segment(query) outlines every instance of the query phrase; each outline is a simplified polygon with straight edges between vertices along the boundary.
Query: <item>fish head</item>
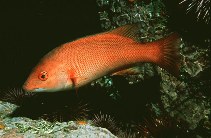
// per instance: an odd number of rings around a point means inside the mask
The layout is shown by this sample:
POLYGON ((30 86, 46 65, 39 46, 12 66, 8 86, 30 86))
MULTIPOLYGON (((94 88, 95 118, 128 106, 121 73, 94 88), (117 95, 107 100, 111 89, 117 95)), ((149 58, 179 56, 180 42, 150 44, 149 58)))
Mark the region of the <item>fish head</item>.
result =
POLYGON ((23 86, 23 89, 28 92, 54 92, 62 90, 71 89, 71 88, 73 85, 68 76, 69 76, 64 64, 56 62, 57 61, 52 60, 49 62, 42 62, 35 67, 25 82, 23 86))

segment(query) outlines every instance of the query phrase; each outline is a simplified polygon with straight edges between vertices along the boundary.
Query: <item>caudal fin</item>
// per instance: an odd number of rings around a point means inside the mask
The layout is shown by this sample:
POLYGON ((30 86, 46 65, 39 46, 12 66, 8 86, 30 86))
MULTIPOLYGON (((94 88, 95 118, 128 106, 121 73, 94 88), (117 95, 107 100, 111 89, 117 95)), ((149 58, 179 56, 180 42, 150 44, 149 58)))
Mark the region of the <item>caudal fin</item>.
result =
POLYGON ((181 41, 181 39, 177 33, 173 33, 168 36, 157 41, 159 46, 161 49, 161 54, 158 65, 163 68, 173 75, 176 76, 180 75, 179 74, 180 60, 179 52, 179 48, 181 41))

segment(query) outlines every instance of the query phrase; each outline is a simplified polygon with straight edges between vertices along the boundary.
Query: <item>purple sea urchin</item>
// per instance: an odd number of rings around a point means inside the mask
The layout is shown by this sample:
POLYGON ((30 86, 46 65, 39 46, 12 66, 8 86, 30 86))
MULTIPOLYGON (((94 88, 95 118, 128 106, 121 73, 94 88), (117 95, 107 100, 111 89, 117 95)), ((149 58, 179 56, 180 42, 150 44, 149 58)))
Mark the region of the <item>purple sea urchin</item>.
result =
POLYGON ((210 0, 183 0, 179 3, 182 4, 187 4, 187 10, 186 8, 187 13, 194 12, 195 12, 195 13, 197 16, 197 20, 206 20, 204 21, 208 24, 210 21, 210 10, 211 4, 210 0))
POLYGON ((70 109, 72 113, 71 112, 70 117, 76 120, 85 119, 88 115, 88 113, 90 110, 88 106, 88 104, 84 104, 80 102, 80 103, 77 104, 77 105, 70 107, 70 109))
POLYGON ((117 136, 117 137, 122 138, 138 138, 138 137, 136 133, 131 131, 131 130, 126 131, 128 130, 124 131, 125 132, 121 131, 120 131, 117 136))
POLYGON ((35 95, 34 93, 28 93, 19 88, 14 88, 4 91, 2 95, 3 95, 1 99, 4 101, 9 102, 16 104, 18 104, 18 105, 22 103, 24 99, 31 97, 35 95))
POLYGON ((72 120, 83 120, 87 118, 88 114, 88 113, 90 110, 88 106, 88 104, 86 104, 79 102, 80 103, 76 103, 66 106, 62 107, 56 110, 49 113, 44 113, 40 118, 53 122, 58 122, 56 121, 60 122, 72 120))
POLYGON ((114 118, 107 114, 104 114, 100 112, 99 114, 95 114, 93 119, 92 122, 93 125, 99 127, 105 128, 112 132, 113 134, 117 134, 117 131, 118 133, 120 129, 118 128, 115 120, 114 119, 114 118))
POLYGON ((186 129, 187 127, 185 123, 179 121, 169 117, 159 117, 161 118, 155 117, 151 117, 147 119, 146 119, 140 124, 137 127, 138 134, 142 137, 154 137, 158 138, 163 137, 176 137, 191 136, 190 130, 186 129))

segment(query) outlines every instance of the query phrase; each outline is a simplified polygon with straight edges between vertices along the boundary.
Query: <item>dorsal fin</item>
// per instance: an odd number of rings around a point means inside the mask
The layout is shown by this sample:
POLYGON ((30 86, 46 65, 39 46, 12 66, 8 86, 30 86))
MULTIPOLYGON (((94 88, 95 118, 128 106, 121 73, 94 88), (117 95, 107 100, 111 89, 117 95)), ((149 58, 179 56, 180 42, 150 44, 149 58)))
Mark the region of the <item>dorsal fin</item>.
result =
POLYGON ((138 34, 139 30, 139 26, 136 22, 136 24, 130 24, 122 26, 108 32, 109 33, 115 34, 130 38, 136 41, 139 41, 138 34))

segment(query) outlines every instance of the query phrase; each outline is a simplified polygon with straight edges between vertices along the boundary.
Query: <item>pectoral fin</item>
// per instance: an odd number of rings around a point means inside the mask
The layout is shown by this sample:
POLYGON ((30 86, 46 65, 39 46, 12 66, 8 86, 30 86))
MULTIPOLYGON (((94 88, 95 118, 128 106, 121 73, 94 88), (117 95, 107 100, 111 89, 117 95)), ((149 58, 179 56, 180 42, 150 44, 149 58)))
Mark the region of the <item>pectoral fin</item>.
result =
POLYGON ((76 91, 76 95, 78 91, 78 87, 79 83, 81 83, 83 81, 87 79, 88 78, 76 76, 74 72, 72 71, 70 71, 70 79, 72 82, 72 88, 76 91))
POLYGON ((76 75, 75 77, 75 72, 71 70, 69 71, 69 75, 70 73, 69 77, 72 83, 72 87, 76 92, 77 95, 78 90, 76 86, 77 84, 77 80, 78 82, 76 75))
POLYGON ((76 82, 77 82, 77 78, 70 78, 72 82, 73 87, 75 90, 76 82))

